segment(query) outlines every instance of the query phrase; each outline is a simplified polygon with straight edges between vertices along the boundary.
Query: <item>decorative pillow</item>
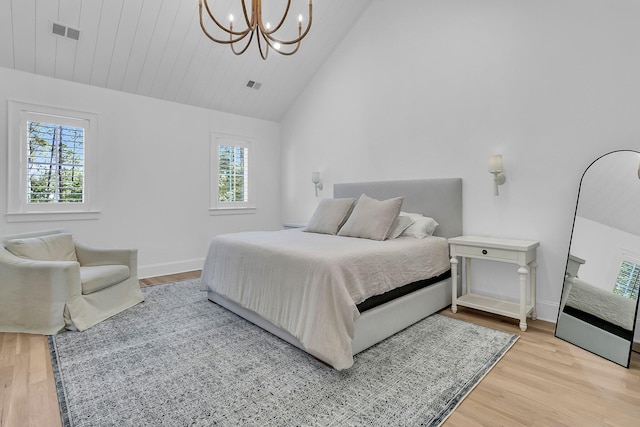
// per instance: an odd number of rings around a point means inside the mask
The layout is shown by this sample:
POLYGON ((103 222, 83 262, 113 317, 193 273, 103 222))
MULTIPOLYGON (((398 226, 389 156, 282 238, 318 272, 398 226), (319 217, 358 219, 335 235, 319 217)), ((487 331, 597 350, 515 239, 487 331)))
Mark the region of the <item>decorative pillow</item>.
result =
POLYGON ((371 198, 365 194, 362 194, 355 206, 352 213, 338 233, 338 235, 343 236, 365 238, 376 240, 385 240, 389 235, 394 222, 399 215, 403 200, 403 196, 382 201, 371 198))
POLYGON ((45 261, 77 261, 74 242, 70 233, 60 233, 51 235, 28 238, 14 239, 10 240, 5 243, 6 248, 12 253, 17 256, 34 260, 45 261))
POLYGON ((411 217, 407 216, 400 216, 395 219, 388 237, 388 239, 394 239, 401 235, 406 229, 414 223, 414 221, 411 217))
POLYGON ((335 235, 344 223, 351 212, 355 203, 355 199, 349 198, 341 198, 337 199, 322 199, 304 231, 318 233, 335 235))
MULTIPOLYGON (((432 218, 423 216, 411 216, 409 217, 415 221, 401 234, 404 236, 412 237, 421 239, 427 237, 432 236, 434 232, 439 224, 432 218)), ((400 216, 403 217, 408 217, 410 216, 400 216)))

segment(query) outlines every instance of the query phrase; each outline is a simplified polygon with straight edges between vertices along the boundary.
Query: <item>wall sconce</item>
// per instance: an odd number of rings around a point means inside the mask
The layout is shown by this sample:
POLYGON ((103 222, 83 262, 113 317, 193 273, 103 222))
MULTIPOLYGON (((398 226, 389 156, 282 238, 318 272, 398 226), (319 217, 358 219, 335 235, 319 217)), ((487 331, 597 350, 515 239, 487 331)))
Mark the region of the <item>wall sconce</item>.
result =
POLYGON ((323 184, 321 183, 320 176, 319 172, 312 172, 311 182, 315 185, 315 196, 318 197, 318 190, 323 190, 323 184))
POLYGON ((488 167, 488 171, 494 175, 494 182, 495 196, 499 196, 498 186, 504 184, 506 180, 506 177, 503 173, 502 155, 494 155, 489 157, 488 167))

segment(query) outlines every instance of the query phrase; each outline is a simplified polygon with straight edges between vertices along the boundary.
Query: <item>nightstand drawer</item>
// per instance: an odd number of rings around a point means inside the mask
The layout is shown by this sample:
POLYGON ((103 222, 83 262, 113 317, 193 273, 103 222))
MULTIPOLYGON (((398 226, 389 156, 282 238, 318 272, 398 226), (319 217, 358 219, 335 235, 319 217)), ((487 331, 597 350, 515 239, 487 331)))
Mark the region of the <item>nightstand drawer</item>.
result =
POLYGON ((465 256, 469 256, 479 258, 485 257, 487 258, 505 260, 514 261, 518 261, 518 253, 514 251, 503 250, 499 249, 478 247, 468 246, 463 246, 455 245, 455 251, 458 255, 465 256))

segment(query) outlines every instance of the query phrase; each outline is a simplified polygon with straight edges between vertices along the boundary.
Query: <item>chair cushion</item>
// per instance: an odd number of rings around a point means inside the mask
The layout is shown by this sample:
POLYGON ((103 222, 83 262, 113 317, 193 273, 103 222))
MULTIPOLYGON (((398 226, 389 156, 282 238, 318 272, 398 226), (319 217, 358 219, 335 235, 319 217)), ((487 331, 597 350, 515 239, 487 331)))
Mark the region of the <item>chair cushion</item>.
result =
POLYGON ((5 247, 13 254, 17 256, 34 260, 45 261, 77 261, 74 242, 70 233, 59 233, 50 235, 27 238, 19 238, 10 240, 5 243, 5 247))
POLYGON ((80 275, 82 287, 82 294, 90 294, 119 283, 127 279, 130 275, 129 267, 125 265, 101 265, 97 266, 80 266, 80 275))

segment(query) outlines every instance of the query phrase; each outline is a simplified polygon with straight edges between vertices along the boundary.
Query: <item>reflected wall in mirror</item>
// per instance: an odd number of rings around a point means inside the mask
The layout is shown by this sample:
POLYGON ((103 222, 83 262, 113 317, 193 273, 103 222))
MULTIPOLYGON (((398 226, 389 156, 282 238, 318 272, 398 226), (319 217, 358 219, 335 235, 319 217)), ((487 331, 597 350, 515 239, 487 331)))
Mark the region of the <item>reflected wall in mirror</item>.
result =
POLYGON ((556 328, 555 336, 628 368, 633 343, 638 310, 638 288, 640 284, 640 152, 628 150, 622 150, 606 154, 595 160, 585 171, 579 185, 578 196, 556 328))

